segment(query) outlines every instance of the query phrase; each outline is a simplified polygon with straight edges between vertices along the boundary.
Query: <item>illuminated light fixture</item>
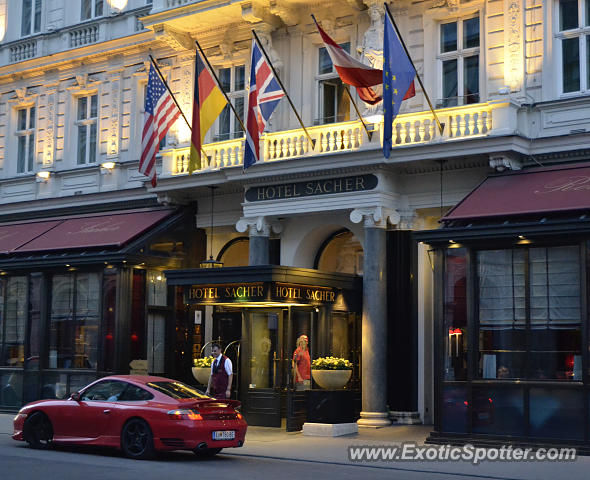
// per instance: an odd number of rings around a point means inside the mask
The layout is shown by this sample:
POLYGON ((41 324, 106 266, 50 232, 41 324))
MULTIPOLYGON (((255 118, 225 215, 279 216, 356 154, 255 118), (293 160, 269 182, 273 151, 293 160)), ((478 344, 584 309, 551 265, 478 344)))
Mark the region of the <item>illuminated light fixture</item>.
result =
POLYGON ((108 174, 112 173, 112 172, 116 166, 116 162, 111 161, 107 161, 100 164, 100 170, 101 174, 108 174))
POLYGON ((526 237, 523 235, 518 235, 518 238, 522 240, 524 240, 526 237))
POLYGON ((156 278, 156 280, 161 281, 162 280, 162 276, 160 275, 159 274, 156 278))
POLYGON ((449 240, 449 243, 453 244, 457 243, 453 240, 449 240))
POLYGON ((42 170, 42 171, 37 172, 36 177, 36 181, 39 182, 47 182, 51 175, 51 172, 46 170, 42 170))
POLYGON ((64 265, 67 267, 68 267, 72 266, 69 264, 64 265))
POLYGON ((211 213, 210 236, 210 240, 209 259, 204 261, 199 264, 200 268, 219 268, 223 267, 223 263, 214 259, 212 255, 212 246, 214 226, 213 218, 214 212, 214 192, 217 187, 215 186, 209 186, 211 193, 211 213))

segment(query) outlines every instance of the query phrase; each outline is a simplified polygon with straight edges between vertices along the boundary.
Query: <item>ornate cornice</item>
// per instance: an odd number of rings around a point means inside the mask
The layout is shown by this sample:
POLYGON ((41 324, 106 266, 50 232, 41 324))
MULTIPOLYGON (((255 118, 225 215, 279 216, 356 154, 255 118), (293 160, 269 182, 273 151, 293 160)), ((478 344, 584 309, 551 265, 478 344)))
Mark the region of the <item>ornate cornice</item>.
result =
POLYGON ((248 231, 250 236, 270 236, 271 231, 279 235, 282 231, 282 224, 277 220, 272 220, 267 217, 261 216, 257 217, 242 217, 236 224, 236 230, 242 233, 248 231))
POLYGON ((401 217, 397 210, 385 208, 380 206, 369 208, 361 208, 352 210, 350 214, 350 219, 352 223, 359 223, 363 222, 365 228, 379 228, 386 229, 388 226, 388 222, 391 224, 399 224, 401 217))

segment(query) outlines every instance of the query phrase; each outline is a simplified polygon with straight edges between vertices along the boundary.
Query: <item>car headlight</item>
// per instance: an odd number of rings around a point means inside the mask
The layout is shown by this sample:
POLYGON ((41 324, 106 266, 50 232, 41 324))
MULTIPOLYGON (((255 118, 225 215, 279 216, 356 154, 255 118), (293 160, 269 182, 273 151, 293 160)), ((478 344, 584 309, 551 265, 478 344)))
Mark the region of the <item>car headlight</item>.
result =
POLYGON ((203 420, 203 418, 197 410, 189 409, 177 409, 175 410, 171 410, 166 413, 171 418, 175 420, 193 420, 197 421, 199 420, 203 420))

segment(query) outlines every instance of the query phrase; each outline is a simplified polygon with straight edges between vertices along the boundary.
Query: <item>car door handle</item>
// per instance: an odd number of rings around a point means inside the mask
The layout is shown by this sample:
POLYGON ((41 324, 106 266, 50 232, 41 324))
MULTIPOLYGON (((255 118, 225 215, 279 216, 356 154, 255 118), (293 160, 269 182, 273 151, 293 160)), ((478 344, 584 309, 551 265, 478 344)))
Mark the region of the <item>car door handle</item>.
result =
POLYGON ((103 410, 103 412, 105 415, 109 415, 111 412, 111 410, 110 409, 107 409, 103 410))

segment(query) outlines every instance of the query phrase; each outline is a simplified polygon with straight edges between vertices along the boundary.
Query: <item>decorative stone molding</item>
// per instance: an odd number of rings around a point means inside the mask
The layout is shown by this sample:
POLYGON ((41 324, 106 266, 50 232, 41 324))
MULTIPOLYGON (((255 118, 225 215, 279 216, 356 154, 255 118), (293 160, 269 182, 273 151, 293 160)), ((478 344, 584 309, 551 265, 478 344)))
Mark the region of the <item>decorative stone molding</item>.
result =
POLYGON ((43 150, 42 163, 44 167, 48 167, 53 166, 55 145, 55 129, 57 105, 57 99, 58 95, 57 88, 46 91, 45 96, 46 103, 45 124, 45 136, 43 146, 43 150))
POLYGON ((165 42, 170 47, 176 51, 194 50, 196 48, 195 43, 189 34, 173 28, 167 25, 154 26, 155 37, 165 42))
POLYGON ((499 172, 507 170, 520 170, 522 166, 522 162, 515 154, 509 153, 499 153, 494 154, 489 154, 489 166, 499 172))
POLYGON ((364 222, 365 228, 387 228, 388 222, 391 224, 399 224, 401 218, 399 213, 395 210, 377 206, 379 207, 354 209, 350 214, 350 220, 354 223, 359 223, 364 222))
POLYGON ((400 216, 400 220, 398 224, 398 229, 403 230, 411 230, 415 229, 417 217, 416 209, 404 209, 399 212, 400 216))
POLYGON ((517 92, 521 90, 524 82, 524 38, 523 31, 524 27, 523 10, 520 1, 514 0, 505 0, 504 12, 506 12, 504 16, 504 52, 505 66, 504 68, 505 82, 510 88, 510 92, 517 92))
POLYGON ((275 234, 280 234, 282 231, 282 226, 280 222, 268 219, 267 217, 261 216, 257 217, 242 217, 236 224, 237 231, 242 233, 248 231, 250 236, 270 236, 272 230, 275 234))
POLYGON ((119 71, 113 75, 111 80, 110 103, 111 101, 110 122, 107 140, 107 158, 112 159, 118 157, 119 151, 120 114, 121 100, 121 75, 119 71))
POLYGON ((255 24, 261 22, 265 23, 271 26, 273 30, 281 26, 283 22, 280 17, 272 14, 268 8, 254 1, 242 4, 241 7, 242 18, 247 22, 255 24))
POLYGON ((351 7, 355 9, 360 11, 365 10, 365 3, 361 0, 347 0, 347 2, 349 5, 351 7))
POLYGON ((459 1, 457 0, 435 0, 430 8, 445 8, 445 7, 452 11, 454 11, 458 9, 458 5, 459 1))
POLYGON ((286 5, 285 4, 284 0, 270 0, 270 13, 274 15, 279 17, 285 25, 291 26, 296 25, 300 22, 300 18, 299 11, 286 5))

